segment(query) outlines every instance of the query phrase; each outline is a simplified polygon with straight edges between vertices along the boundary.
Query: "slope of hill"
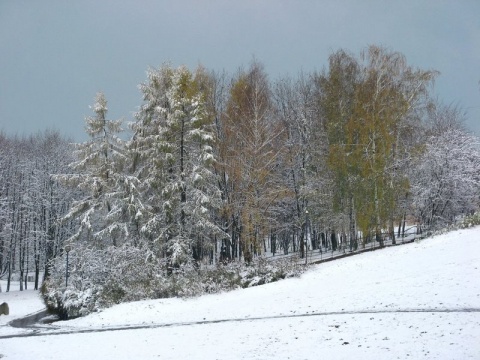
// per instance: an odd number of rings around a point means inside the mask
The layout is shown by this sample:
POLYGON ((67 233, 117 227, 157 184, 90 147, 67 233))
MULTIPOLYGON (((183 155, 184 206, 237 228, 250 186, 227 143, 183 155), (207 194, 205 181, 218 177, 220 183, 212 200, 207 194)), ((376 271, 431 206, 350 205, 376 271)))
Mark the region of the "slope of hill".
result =
MULTIPOLYGON (((320 358, 341 359, 352 357, 359 359, 383 358, 474 359, 480 358, 480 237, 480 228, 461 230, 413 243, 347 258, 315 266, 299 279, 290 279, 258 287, 186 300, 177 299, 153 300, 122 304, 87 317, 55 324, 55 328, 43 330, 49 333, 62 332, 64 335, 3 339, 0 351, 7 359, 35 358, 45 359, 53 356, 66 359, 192 358, 199 359, 316 359, 320 358)), ((15 299, 10 308, 15 309, 15 299)))

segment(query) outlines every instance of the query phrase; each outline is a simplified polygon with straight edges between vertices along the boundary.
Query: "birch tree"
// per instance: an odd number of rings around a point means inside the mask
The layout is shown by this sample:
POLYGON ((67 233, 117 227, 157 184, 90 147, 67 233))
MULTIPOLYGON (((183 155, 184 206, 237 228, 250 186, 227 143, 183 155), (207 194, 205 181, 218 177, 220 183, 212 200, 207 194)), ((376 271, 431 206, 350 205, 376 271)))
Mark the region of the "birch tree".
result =
POLYGON ((330 213, 331 218, 336 213, 342 217, 348 214, 348 227, 352 246, 356 236, 357 210, 360 206, 356 194, 359 189, 358 185, 360 177, 360 159, 356 156, 360 141, 357 135, 352 133, 349 125, 354 117, 357 89, 361 80, 360 65, 357 59, 346 51, 340 50, 329 56, 329 68, 316 78, 318 90, 318 100, 324 120, 324 124, 328 145, 326 166, 332 175, 331 187, 332 191, 332 205, 334 212, 330 213))
POLYGON ((393 239, 393 220, 397 213, 398 194, 407 192, 408 180, 400 168, 405 155, 409 151, 406 145, 410 143, 405 137, 409 135, 410 123, 420 109, 422 101, 427 97, 429 88, 436 74, 434 71, 424 71, 408 66, 404 55, 379 47, 371 46, 361 54, 359 61, 341 51, 331 58, 331 71, 320 79, 323 84, 324 104, 329 131, 330 167, 336 174, 342 189, 349 189, 351 209, 355 208, 357 222, 365 235, 373 232, 382 247, 381 229, 387 226, 393 239), (337 79, 346 79, 345 87, 337 79), (337 91, 332 93, 329 89, 337 91))

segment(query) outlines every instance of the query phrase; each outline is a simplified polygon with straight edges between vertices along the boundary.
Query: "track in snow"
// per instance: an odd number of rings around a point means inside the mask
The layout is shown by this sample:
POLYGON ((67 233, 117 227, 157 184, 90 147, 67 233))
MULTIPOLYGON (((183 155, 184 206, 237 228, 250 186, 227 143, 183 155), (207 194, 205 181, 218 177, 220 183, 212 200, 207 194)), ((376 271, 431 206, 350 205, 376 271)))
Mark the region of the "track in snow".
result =
POLYGON ((65 335, 128 330, 151 329, 167 327, 203 325, 233 322, 259 321, 275 319, 294 318, 321 316, 368 314, 423 313, 480 313, 480 308, 446 308, 442 309, 434 308, 408 308, 404 309, 378 310, 339 311, 327 312, 316 312, 300 314, 280 315, 257 317, 237 318, 184 322, 157 324, 152 324, 124 325, 108 327, 81 329, 73 329, 69 330, 58 328, 50 329, 36 323, 46 316, 46 310, 23 318, 12 321, 9 325, 13 327, 28 329, 33 331, 28 333, 0 336, 0 339, 46 336, 65 335))

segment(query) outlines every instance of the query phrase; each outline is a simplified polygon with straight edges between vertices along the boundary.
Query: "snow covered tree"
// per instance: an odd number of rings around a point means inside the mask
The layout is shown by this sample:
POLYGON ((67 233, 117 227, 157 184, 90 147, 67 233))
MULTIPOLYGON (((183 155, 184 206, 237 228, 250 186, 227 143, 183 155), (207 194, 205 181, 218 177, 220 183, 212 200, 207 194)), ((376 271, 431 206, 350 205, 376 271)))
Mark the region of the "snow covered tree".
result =
POLYGON ((121 218, 122 205, 117 198, 118 189, 124 179, 121 173, 125 158, 123 147, 123 141, 117 136, 121 131, 121 120, 107 120, 106 115, 108 110, 107 102, 103 93, 97 93, 92 109, 96 116, 89 116, 85 118, 86 126, 85 130, 91 139, 83 143, 75 145, 76 149, 74 153, 77 160, 69 165, 77 173, 71 174, 59 174, 55 176, 56 179, 72 187, 80 189, 84 192, 82 198, 75 202, 69 213, 65 216, 65 220, 76 218, 80 219, 80 226, 71 240, 82 238, 92 239, 100 243, 117 245, 124 239, 128 232, 124 222, 121 218))
POLYGON ((241 249, 247 262, 251 260, 254 254, 262 252, 263 239, 269 234, 275 202, 284 194, 285 188, 279 184, 278 169, 282 160, 285 132, 283 125, 274 115, 274 111, 270 86, 267 76, 261 64, 257 62, 253 62, 248 71, 241 71, 232 83, 222 126, 224 132, 223 157, 224 161, 223 167, 231 188, 227 209, 241 236, 242 242, 241 249))
POLYGON ((478 138, 462 130, 461 115, 458 108, 441 106, 437 104, 431 110, 429 120, 425 134, 426 138, 422 153, 415 159, 412 176, 412 185, 413 209, 415 214, 424 225, 435 227, 455 222, 455 216, 469 214, 480 206, 480 155, 478 138))
POLYGON ((52 180, 51 174, 64 171, 71 159, 69 155, 71 150, 66 140, 53 130, 22 138, 15 137, 7 139, 0 136, 0 277, 5 275, 7 279, 7 292, 10 287, 10 281, 15 273, 20 275, 20 290, 27 289, 27 274, 33 271, 36 290, 39 286, 41 270, 45 269, 45 275, 48 276, 47 263, 59 254, 64 240, 70 229, 70 223, 60 223, 60 219, 67 213, 72 200, 72 193, 52 180))
POLYGON ((52 174, 63 173, 67 170, 69 163, 73 161, 71 152, 72 148, 67 139, 63 138, 58 132, 49 131, 38 135, 34 138, 35 144, 35 169, 32 174, 33 180, 30 191, 32 202, 32 213, 30 237, 33 244, 32 248, 35 277, 35 289, 39 288, 39 272, 45 268, 44 277, 48 277, 48 263, 54 258, 61 254, 64 242, 72 233, 74 226, 71 221, 62 222, 61 220, 70 210, 76 191, 65 187, 52 179, 52 174))
POLYGON ((282 226, 281 236, 285 238, 285 232, 293 233, 293 237, 301 240, 300 248, 301 258, 304 254, 303 240, 306 240, 308 249, 315 248, 316 244, 312 242, 307 226, 306 210, 310 213, 312 218, 325 218, 327 214, 324 194, 325 190, 323 175, 326 143, 324 138, 325 134, 321 116, 319 116, 316 86, 313 76, 309 76, 302 73, 296 80, 282 79, 276 83, 274 94, 276 110, 283 123, 286 131, 285 150, 281 165, 283 177, 290 194, 284 198, 282 204, 281 218, 279 222, 282 226))
POLYGON ((144 209, 140 216, 142 220, 141 232, 154 244, 158 251, 166 253, 171 267, 177 267, 191 262, 194 257, 198 259, 200 255, 194 253, 195 243, 202 239, 212 241, 215 235, 222 231, 212 220, 212 209, 220 207, 220 193, 213 169, 214 159, 212 146, 214 139, 213 117, 206 111, 203 94, 198 79, 186 67, 172 68, 168 65, 164 65, 159 69, 149 69, 148 74, 148 82, 140 86, 145 101, 136 115, 136 121, 131 126, 135 134, 128 147, 134 161, 132 171, 139 181, 141 186, 144 209))

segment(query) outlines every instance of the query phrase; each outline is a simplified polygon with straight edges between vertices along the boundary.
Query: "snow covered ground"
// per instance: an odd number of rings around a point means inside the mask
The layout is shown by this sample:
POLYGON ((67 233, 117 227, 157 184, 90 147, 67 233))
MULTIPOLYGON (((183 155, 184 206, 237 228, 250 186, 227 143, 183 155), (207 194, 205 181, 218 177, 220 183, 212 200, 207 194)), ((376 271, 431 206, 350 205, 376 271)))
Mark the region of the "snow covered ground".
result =
MULTIPOLYGON (((15 319, 23 317, 44 308, 43 303, 38 291, 28 290, 20 292, 19 289, 19 283, 16 281, 11 283, 11 292, 5 292, 7 287, 7 282, 0 279, 0 285, 3 292, 0 293, 0 303, 6 302, 9 306, 10 313, 9 316, 0 315, 0 336, 6 335, 20 332, 17 330, 12 329, 6 324, 15 319)), ((0 340, 0 354, 2 354, 2 340, 0 340)), ((33 283, 29 283, 29 288, 34 288, 33 283)))
POLYGON ((9 301, 11 316, 0 316, 0 357, 7 359, 287 359, 480 359, 480 228, 457 231, 418 242, 359 255, 318 265, 298 279, 291 279, 258 287, 188 300, 170 299, 122 304, 87 317, 47 326, 47 330, 32 330, 14 329, 6 326, 7 321, 41 309, 43 305, 34 291, 0 293, 0 302, 9 301), (4 338, 9 334, 32 334, 36 333, 43 336, 4 338))

